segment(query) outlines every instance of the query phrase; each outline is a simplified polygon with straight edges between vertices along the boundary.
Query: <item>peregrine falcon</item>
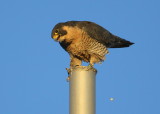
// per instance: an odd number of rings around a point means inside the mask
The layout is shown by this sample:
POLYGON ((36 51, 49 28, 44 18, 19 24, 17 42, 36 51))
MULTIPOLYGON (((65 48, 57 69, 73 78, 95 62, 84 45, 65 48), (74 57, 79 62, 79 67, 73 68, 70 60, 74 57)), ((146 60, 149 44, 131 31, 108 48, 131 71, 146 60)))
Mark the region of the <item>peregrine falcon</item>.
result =
POLYGON ((69 22, 59 23, 56 25, 55 26, 52 31, 51 36, 54 40, 59 42, 63 49, 69 53, 71 62, 70 63, 70 67, 78 66, 82 64, 82 61, 89 62, 89 65, 92 66, 96 63, 99 63, 104 61, 105 60, 105 56, 108 52, 109 54, 108 48, 119 48, 128 47, 134 43, 131 42, 114 35, 104 28, 97 24, 92 22, 86 21, 67 21, 69 22))

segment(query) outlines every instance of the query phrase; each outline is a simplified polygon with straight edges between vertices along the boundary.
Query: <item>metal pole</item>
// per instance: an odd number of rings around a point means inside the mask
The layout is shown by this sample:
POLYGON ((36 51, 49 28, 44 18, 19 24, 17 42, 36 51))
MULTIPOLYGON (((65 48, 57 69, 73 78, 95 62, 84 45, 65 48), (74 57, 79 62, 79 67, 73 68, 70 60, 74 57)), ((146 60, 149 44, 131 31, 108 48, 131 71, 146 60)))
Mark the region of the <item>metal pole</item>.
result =
POLYGON ((95 78, 97 70, 92 67, 88 66, 79 66, 72 69, 69 70, 71 70, 70 75, 69 81, 70 89, 70 114, 95 114, 95 86, 96 88, 95 83, 96 82, 95 78))

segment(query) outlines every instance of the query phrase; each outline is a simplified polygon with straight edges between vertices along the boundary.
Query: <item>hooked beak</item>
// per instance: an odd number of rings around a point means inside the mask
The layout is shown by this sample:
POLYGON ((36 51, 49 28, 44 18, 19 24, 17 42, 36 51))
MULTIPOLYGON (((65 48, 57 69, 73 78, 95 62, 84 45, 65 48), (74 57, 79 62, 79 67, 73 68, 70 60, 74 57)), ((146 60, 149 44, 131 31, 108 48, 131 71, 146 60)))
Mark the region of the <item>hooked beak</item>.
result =
POLYGON ((55 34, 51 37, 56 41, 59 41, 57 40, 61 37, 60 36, 59 34, 55 34))

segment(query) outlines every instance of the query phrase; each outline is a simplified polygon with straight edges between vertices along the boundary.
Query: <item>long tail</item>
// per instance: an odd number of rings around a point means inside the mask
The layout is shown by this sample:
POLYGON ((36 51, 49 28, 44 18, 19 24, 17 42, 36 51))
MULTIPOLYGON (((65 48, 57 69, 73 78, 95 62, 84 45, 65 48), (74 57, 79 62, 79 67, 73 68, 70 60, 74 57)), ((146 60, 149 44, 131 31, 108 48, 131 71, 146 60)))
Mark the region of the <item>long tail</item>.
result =
POLYGON ((113 37, 114 41, 110 42, 110 44, 109 48, 121 48, 128 47, 133 44, 135 44, 131 42, 121 38, 117 36, 113 35, 114 39, 113 37))

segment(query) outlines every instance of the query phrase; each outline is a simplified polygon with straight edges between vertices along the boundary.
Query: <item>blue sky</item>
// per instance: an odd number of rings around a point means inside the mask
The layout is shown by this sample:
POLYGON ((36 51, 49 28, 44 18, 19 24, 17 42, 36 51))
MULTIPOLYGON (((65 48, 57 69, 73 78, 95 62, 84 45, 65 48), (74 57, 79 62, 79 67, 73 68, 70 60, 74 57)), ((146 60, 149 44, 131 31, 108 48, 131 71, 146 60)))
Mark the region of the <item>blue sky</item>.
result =
POLYGON ((67 74, 66 69, 69 65, 69 55, 60 47, 58 43, 53 41, 50 36, 52 28, 59 22, 63 22, 73 20, 83 20, 92 21, 104 27, 112 33, 135 43, 136 44, 129 48, 119 49, 109 49, 110 53, 104 63, 95 65, 95 67, 98 71, 96 78, 97 83, 96 88, 96 99, 97 103, 96 110, 97 114, 160 114, 160 81, 160 59, 160 44, 159 46, 160 38, 160 6, 160 0, 92 0, 83 0, 79 1, 71 0, 16 0, 1 0, 0 3, 0 114, 69 114, 69 83, 66 82, 67 74), (109 100, 112 96, 115 100, 113 101, 109 100))

